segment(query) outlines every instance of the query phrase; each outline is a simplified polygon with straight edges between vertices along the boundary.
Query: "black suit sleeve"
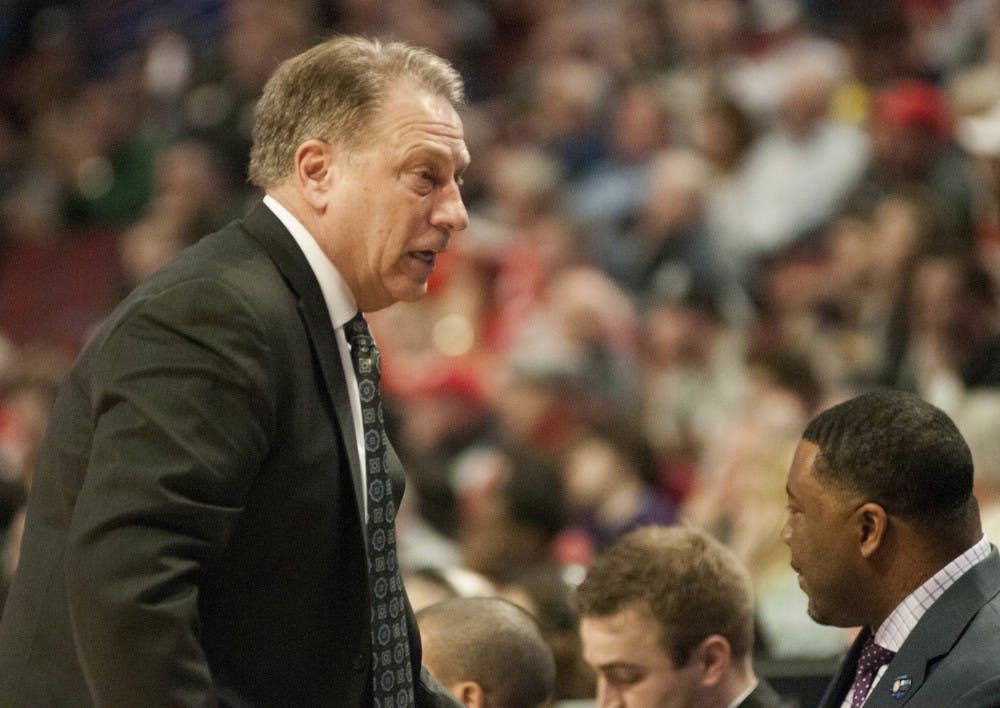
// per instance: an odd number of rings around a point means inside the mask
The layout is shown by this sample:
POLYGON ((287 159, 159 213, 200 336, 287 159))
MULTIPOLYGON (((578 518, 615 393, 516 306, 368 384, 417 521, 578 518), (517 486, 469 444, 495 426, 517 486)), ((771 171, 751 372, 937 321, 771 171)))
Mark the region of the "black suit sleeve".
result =
POLYGON ((120 321, 97 354, 90 391, 84 392, 91 402, 94 429, 87 472, 74 509, 65 564, 74 639, 89 687, 98 706, 211 705, 214 701, 211 676, 199 638, 198 592, 200 574, 226 547, 275 426, 270 351, 263 328, 243 298, 231 288, 209 280, 188 281, 142 300, 120 321))

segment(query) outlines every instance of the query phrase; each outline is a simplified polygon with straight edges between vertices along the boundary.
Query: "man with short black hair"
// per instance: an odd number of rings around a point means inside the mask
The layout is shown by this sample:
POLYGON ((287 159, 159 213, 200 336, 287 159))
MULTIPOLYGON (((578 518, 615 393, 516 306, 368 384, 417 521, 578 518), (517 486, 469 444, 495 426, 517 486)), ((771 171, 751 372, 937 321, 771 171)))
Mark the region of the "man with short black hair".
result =
POLYGON ((973 462, 967 445, 949 416, 912 394, 884 389, 861 395, 824 411, 805 428, 788 476, 789 514, 783 532, 799 582, 809 599, 809 615, 821 624, 863 628, 821 703, 822 708, 849 708, 885 706, 991 708, 1000 703, 1000 556, 981 531, 977 501, 972 495, 973 462))

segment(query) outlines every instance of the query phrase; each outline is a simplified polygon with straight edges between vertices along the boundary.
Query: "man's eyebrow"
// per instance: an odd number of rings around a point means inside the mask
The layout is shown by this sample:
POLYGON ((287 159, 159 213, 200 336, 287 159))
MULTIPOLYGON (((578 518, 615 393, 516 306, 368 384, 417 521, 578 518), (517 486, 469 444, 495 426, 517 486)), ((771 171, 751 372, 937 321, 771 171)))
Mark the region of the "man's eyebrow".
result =
POLYGON ((425 160, 435 164, 433 166, 439 169, 448 162, 453 162, 458 166, 453 173, 455 177, 461 176, 469 165, 471 160, 467 154, 463 152, 454 157, 449 150, 441 146, 429 143, 419 143, 411 146, 406 152, 402 162, 413 165, 425 160))
POLYGON ((607 671, 617 669, 642 670, 643 666, 636 664, 623 661, 614 661, 598 665, 597 668, 602 671, 607 671))

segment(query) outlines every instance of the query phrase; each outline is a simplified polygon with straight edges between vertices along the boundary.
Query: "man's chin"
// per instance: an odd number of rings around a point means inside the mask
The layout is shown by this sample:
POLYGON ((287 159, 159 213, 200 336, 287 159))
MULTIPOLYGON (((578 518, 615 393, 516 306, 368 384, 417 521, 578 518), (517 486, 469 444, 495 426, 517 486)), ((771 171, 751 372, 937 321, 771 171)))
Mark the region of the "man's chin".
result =
POLYGON ((815 605, 814 601, 810 598, 807 610, 809 617, 818 624, 826 626, 839 627, 845 628, 858 626, 858 622, 856 622, 844 617, 840 617, 815 605))
POLYGON ((807 612, 811 619, 812 619, 819 624, 826 625, 831 624, 829 614, 823 611, 822 607, 818 607, 813 597, 807 593, 808 601, 807 612))
POLYGON ((810 600, 808 607, 807 612, 810 618, 814 621, 820 624, 827 624, 824 615, 818 610, 814 606, 810 600))

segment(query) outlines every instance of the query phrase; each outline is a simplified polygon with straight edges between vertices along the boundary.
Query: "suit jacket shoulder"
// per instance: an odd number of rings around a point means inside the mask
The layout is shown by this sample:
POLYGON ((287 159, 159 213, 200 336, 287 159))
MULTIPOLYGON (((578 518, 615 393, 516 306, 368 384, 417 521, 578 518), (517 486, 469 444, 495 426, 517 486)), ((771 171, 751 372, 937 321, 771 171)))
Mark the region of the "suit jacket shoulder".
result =
POLYGON ((760 679, 758 685, 754 690, 744 701, 739 704, 738 708, 792 708, 794 703, 785 699, 781 696, 764 680, 760 679))
POLYGON ((318 284, 291 236, 262 205, 246 219, 205 237, 127 296, 89 343, 57 397, 33 482, 19 568, 0 625, 0 706, 33 706, 210 704, 213 699, 264 705, 359 704, 367 691, 370 659, 365 548, 355 475, 359 468, 351 420, 344 374, 318 284))
MULTIPOLYGON (((1000 558, 995 546, 988 558, 968 571, 937 600, 917 624, 871 693, 865 708, 940 708, 944 706, 994 708, 1000 705, 1000 694, 992 694, 1000 680, 1000 558)), ((821 703, 821 708, 837 708, 850 685, 856 657, 868 633, 863 632, 857 639, 821 703)))

